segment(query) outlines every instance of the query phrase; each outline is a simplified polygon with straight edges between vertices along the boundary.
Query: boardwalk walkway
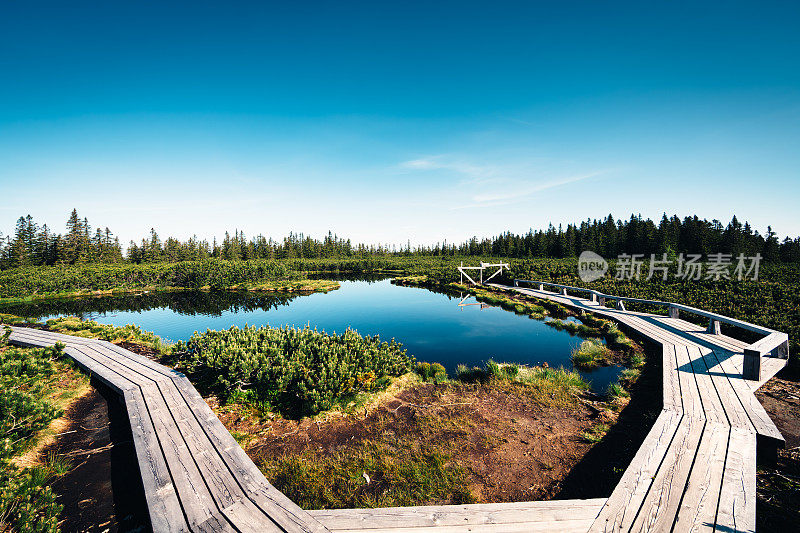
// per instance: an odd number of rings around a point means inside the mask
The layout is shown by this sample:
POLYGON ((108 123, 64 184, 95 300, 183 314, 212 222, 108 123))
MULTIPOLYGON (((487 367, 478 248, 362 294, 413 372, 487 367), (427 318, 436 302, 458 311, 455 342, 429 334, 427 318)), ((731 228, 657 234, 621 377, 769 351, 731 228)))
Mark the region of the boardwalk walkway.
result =
POLYGON ((543 290, 545 283, 535 288, 493 286, 541 299, 546 299, 612 319, 661 345, 663 361, 663 410, 617 486, 592 524, 590 531, 755 531, 756 481, 756 450, 768 454, 784 444, 783 438, 755 396, 753 391, 787 364, 787 359, 762 356, 760 380, 743 380, 744 354, 748 344, 716 332, 719 326, 710 321, 713 332, 681 318, 625 310, 623 305, 613 309, 601 304, 601 299, 580 297, 569 294, 570 290, 560 286, 558 293, 543 290))
POLYGON ((534 289, 494 285, 499 289, 516 291, 528 296, 547 299, 613 319, 663 346, 664 408, 610 498, 497 504, 395 508, 304 511, 273 487, 265 478, 182 374, 107 342, 18 327, 12 328, 11 343, 24 346, 49 346, 61 341, 67 353, 86 371, 118 393, 128 413, 153 531, 232 531, 408 533, 508 533, 534 531, 755 531, 756 453, 768 453, 784 441, 752 392, 787 363, 786 359, 762 357, 759 380, 744 380, 746 344, 680 319, 609 308, 592 299, 534 289))

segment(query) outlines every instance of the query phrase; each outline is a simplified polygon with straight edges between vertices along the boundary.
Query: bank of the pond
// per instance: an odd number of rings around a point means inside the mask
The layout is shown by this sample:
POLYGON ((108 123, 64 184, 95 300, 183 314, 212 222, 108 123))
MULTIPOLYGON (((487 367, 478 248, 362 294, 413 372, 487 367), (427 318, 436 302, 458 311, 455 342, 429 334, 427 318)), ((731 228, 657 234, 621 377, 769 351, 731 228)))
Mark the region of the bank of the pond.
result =
POLYGON ((84 290, 25 295, 21 297, 12 297, 0 298, 0 308, 9 306, 39 302, 126 295, 139 295, 152 293, 225 292, 276 293, 298 293, 302 294, 317 293, 324 293, 340 288, 338 281, 331 279, 295 279, 236 284, 220 288, 213 288, 207 284, 196 288, 148 285, 132 288, 123 288, 119 287, 110 289, 84 290))

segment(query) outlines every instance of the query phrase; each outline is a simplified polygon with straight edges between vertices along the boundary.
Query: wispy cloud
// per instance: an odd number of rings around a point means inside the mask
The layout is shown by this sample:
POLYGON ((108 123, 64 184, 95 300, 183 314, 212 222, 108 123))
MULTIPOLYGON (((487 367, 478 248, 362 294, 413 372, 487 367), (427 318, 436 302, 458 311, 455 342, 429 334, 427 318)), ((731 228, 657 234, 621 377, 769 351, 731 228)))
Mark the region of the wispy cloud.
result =
POLYGON ((553 169, 553 162, 544 165, 541 160, 521 161, 492 164, 488 163, 476 164, 463 157, 459 158, 450 155, 442 154, 406 161, 399 166, 406 171, 445 171, 453 174, 458 179, 456 184, 462 192, 462 201, 458 205, 450 206, 451 210, 497 206, 523 201, 542 191, 579 182, 609 173, 611 170, 601 170, 569 173, 553 169))
POLYGON ((472 199, 476 202, 472 206, 476 207, 489 204, 496 205, 503 203, 508 203, 521 200, 542 191, 569 184, 586 180, 606 173, 608 171, 597 171, 590 173, 579 175, 537 183, 521 184, 519 188, 510 191, 498 192, 492 192, 474 195, 472 199))
POLYGON ((457 158, 443 154, 406 161, 400 164, 401 169, 413 171, 427 171, 440 170, 452 172, 460 176, 461 183, 475 183, 493 179, 502 173, 502 169, 496 166, 490 165, 479 165, 457 158))

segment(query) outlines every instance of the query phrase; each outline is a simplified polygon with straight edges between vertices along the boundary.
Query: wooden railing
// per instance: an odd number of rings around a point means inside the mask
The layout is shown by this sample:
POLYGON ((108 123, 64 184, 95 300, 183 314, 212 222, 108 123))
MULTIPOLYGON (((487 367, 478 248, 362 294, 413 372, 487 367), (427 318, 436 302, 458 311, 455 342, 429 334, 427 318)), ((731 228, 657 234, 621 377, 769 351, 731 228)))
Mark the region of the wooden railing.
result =
POLYGON ((764 336, 744 349, 744 368, 743 375, 745 379, 760 380, 761 372, 761 357, 769 356, 787 359, 789 355, 788 334, 744 321, 678 303, 612 295, 607 294, 591 289, 534 280, 514 279, 514 286, 518 286, 522 283, 536 285, 540 291, 544 291, 545 286, 558 288, 563 295, 568 296, 568 291, 587 293, 591 296, 591 300, 596 302, 600 305, 605 306, 607 300, 617 301, 617 309, 625 310, 624 302, 631 302, 667 308, 670 318, 678 318, 681 311, 709 319, 708 333, 715 334, 720 334, 720 324, 724 323, 731 326, 760 334, 764 336))

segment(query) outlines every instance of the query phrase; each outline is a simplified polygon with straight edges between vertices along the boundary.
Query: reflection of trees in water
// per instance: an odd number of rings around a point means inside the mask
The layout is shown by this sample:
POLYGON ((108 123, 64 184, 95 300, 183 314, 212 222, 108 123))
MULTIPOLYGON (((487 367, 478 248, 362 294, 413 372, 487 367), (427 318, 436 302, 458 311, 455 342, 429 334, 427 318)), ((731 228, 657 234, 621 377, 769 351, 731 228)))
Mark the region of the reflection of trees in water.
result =
POLYGON ((276 309, 288 305, 293 299, 303 296, 295 294, 258 294, 241 291, 186 291, 154 293, 53 300, 43 300, 22 304, 14 304, 0 307, 0 312, 25 317, 40 317, 54 315, 81 316, 88 313, 127 311, 141 312, 159 308, 167 308, 177 313, 187 315, 203 315, 218 316, 227 311, 235 312, 276 309))
POLYGON ((392 276, 386 274, 339 272, 309 272, 306 276, 310 279, 320 279, 342 281, 357 281, 366 282, 371 284, 390 279, 392 276))

